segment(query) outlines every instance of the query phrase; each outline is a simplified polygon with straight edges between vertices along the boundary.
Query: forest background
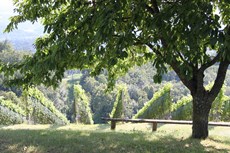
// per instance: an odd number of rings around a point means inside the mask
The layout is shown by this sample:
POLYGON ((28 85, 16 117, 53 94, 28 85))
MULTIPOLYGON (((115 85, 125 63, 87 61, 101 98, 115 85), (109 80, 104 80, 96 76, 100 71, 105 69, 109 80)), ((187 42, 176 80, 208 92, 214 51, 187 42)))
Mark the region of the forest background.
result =
MULTIPOLYGON (((92 114, 94 123, 103 123, 100 117, 109 117, 113 107, 118 92, 117 85, 121 84, 127 88, 128 94, 124 96, 125 105, 124 109, 125 113, 125 117, 132 118, 154 95, 165 83, 170 82, 173 84, 170 95, 173 103, 175 103, 183 97, 189 95, 189 91, 185 88, 176 74, 172 70, 163 76, 163 80, 161 84, 155 84, 153 81, 153 76, 157 73, 155 69, 150 62, 146 64, 141 66, 135 66, 125 75, 120 77, 117 81, 114 90, 106 92, 107 88, 107 75, 106 71, 98 76, 96 77, 90 77, 90 70, 72 70, 66 71, 65 76, 61 83, 59 84, 58 88, 54 89, 51 87, 39 86, 38 88, 44 95, 47 98, 52 102, 57 109, 67 117, 67 119, 73 122, 74 104, 75 99, 74 92, 74 85, 80 85, 85 92, 87 97, 92 114)), ((32 51, 19 50, 15 50, 13 46, 9 40, 5 40, 0 42, 0 60, 6 63, 10 63, 21 62, 25 55, 30 56, 33 54, 32 51)), ((4 84, 4 76, 2 73, 0 76, 0 96, 8 97, 8 99, 16 99, 20 100, 23 92, 22 88, 10 87, 6 87, 4 84)), ((213 82, 217 71, 217 66, 214 65, 208 69, 205 73, 205 84, 207 85, 212 82, 213 82)), ((228 72, 224 87, 224 93, 226 96, 230 96, 230 83, 229 70, 228 72)))

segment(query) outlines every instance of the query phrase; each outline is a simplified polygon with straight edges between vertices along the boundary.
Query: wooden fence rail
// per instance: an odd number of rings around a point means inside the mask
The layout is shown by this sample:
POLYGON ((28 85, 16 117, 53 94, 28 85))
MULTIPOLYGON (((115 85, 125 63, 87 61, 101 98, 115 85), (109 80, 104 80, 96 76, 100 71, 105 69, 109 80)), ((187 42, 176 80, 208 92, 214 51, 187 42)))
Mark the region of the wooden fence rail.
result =
MULTIPOLYGON (((168 120, 152 119, 132 119, 116 118, 105 118, 103 117, 101 118, 102 120, 111 121, 111 130, 115 130, 116 126, 116 122, 124 122, 141 123, 152 123, 152 131, 156 131, 157 129, 157 123, 170 124, 190 124, 191 126, 192 122, 193 121, 177 120, 168 120)), ((226 126, 230 127, 230 122, 209 122, 209 125, 212 126, 226 126)))

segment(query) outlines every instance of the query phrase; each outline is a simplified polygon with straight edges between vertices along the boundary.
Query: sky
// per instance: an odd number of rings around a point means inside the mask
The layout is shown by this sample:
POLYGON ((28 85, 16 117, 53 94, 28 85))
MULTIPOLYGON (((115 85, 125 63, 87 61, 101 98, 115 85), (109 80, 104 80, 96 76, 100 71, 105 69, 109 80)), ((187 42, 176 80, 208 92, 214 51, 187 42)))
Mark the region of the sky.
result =
POLYGON ((13 15, 13 8, 14 10, 13 4, 11 0, 1 0, 0 11, 0 19, 8 19, 6 18, 10 16, 13 15))
MULTIPOLYGON (((2 10, 7 11, 7 10, 10 11, 8 10, 13 9, 13 4, 12 0, 1 0, 0 10, 2 13, 2 10)), ((13 11, 10 12, 13 13, 13 11)))
MULTIPOLYGON (((13 11, 15 7, 13 5, 13 1, 11 0, 0 0, 1 1, 0 4, 0 25, 3 26, 0 28, 3 28, 4 25, 5 27, 9 22, 9 18, 14 15, 15 15, 14 11, 13 11)), ((34 25, 28 22, 24 23, 19 24, 19 25, 18 29, 22 31, 24 31, 28 33, 32 33, 34 34, 41 33, 42 26, 39 24, 38 23, 34 24, 34 25)))

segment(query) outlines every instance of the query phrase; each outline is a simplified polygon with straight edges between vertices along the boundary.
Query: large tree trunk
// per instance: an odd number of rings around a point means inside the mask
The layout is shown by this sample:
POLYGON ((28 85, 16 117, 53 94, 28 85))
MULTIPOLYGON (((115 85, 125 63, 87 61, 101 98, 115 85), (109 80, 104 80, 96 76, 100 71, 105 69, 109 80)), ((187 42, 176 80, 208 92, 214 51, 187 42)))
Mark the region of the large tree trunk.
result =
POLYGON ((205 98, 205 96, 201 97, 193 97, 193 119, 192 136, 193 138, 204 139, 208 137, 208 122, 209 114, 211 107, 212 102, 208 101, 208 98, 205 98))

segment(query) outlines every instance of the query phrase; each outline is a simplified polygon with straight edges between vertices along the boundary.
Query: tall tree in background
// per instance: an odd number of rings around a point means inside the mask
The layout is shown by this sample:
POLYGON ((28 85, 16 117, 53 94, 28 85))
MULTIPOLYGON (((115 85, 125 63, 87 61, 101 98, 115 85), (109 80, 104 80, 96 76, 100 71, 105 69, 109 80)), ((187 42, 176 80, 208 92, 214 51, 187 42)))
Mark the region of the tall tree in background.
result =
POLYGON ((28 20, 32 22, 40 20, 44 26, 44 30, 47 34, 43 37, 36 40, 36 52, 32 58, 28 58, 24 63, 10 67, 3 67, 2 70, 6 71, 19 69, 24 76, 20 79, 14 80, 13 83, 30 85, 42 83, 48 85, 56 85, 62 78, 65 70, 75 68, 82 69, 91 68, 91 73, 95 75, 100 73, 103 69, 107 69, 110 81, 109 84, 114 84, 118 75, 125 72, 132 66, 136 64, 140 65, 149 59, 157 69, 157 73, 154 78, 155 82, 160 82, 163 74, 167 71, 169 65, 177 74, 183 83, 190 91, 193 98, 193 125, 192 138, 206 138, 208 135, 208 118, 211 106, 215 98, 219 92, 224 82, 230 59, 230 4, 228 0, 217 1, 205 0, 125 0, 62 0, 58 1, 42 0, 14 0, 15 10, 18 14, 12 18, 6 29, 9 32, 16 28, 18 24, 28 20), (209 90, 205 89, 203 84, 204 80, 204 71, 215 63, 219 63, 219 67, 213 87, 209 90), (210 54, 209 49, 214 49, 215 54, 210 54))

